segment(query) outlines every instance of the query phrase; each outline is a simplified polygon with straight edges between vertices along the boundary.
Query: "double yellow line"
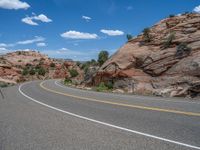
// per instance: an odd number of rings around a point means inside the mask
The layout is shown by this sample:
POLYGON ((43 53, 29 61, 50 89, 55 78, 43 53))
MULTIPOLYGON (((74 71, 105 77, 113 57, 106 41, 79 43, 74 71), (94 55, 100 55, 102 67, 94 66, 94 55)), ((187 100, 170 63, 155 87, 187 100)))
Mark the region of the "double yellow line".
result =
POLYGON ((181 111, 168 109, 165 109, 153 107, 149 107, 137 105, 132 105, 120 103, 113 102, 101 100, 93 98, 82 97, 78 96, 65 93, 53 90, 48 88, 43 85, 44 83, 45 82, 41 82, 39 86, 47 91, 58 94, 63 95, 68 97, 77 98, 79 100, 85 100, 95 102, 107 104, 121 106, 125 107, 141 109, 146 110, 156 111, 163 112, 178 114, 192 116, 196 116, 200 117, 200 113, 190 112, 181 111))

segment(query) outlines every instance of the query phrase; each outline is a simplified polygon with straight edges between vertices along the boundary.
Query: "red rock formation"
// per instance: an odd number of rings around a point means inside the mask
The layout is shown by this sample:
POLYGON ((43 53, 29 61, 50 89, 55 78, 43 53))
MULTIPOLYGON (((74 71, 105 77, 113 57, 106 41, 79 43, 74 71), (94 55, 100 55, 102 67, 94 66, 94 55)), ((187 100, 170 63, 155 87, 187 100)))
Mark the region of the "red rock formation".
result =
POLYGON ((77 79, 82 80, 83 78, 83 73, 77 65, 76 67, 76 63, 71 61, 69 62, 65 61, 61 61, 54 59, 48 58, 48 56, 34 51, 16 51, 18 52, 9 53, 5 55, 0 58, 0 81, 15 83, 25 81, 36 79, 47 79, 62 78, 69 77, 69 70, 67 69, 74 68, 79 72, 79 77, 78 75, 77 79), (22 73, 24 68, 28 68, 26 67, 30 66, 30 68, 36 69, 38 66, 44 68, 46 72, 44 76, 40 75, 39 76, 37 72, 35 75, 23 75, 22 73), (56 66, 51 67, 52 62, 56 66))
POLYGON ((133 39, 128 42, 122 47, 106 62, 103 65, 95 75, 92 80, 92 84, 96 85, 103 81, 104 82, 111 80, 115 82, 114 87, 119 88, 120 86, 126 89, 128 88, 130 83, 133 84, 133 88, 135 93, 140 93, 144 92, 151 93, 162 95, 163 90, 170 89, 167 93, 163 92, 168 96, 187 95, 189 90, 186 90, 194 84, 200 83, 200 14, 184 14, 186 15, 177 16, 170 18, 165 19, 161 21, 155 25, 151 28, 149 34, 151 38, 150 42, 144 42, 144 35, 142 34, 133 39), (191 52, 190 53, 186 51, 177 52, 177 48, 181 43, 185 45, 190 48, 191 52), (167 47, 164 45, 171 34, 175 36, 173 40, 169 43, 167 47), (184 91, 184 94, 180 92, 180 91, 184 91), (119 82, 121 83, 119 87, 119 82))

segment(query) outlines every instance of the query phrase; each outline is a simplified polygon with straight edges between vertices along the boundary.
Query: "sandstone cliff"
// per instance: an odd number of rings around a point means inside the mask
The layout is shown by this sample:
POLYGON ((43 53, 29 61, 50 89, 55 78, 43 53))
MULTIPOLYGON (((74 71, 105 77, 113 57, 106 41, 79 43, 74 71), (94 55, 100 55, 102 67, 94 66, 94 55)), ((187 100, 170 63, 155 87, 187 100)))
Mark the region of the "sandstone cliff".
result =
POLYGON ((99 70, 93 77, 90 84, 97 85, 101 82, 112 82, 115 88, 119 89, 120 88, 126 91, 143 94, 151 94, 171 96, 197 96, 200 92, 200 14, 194 14, 190 13, 165 19, 156 24, 152 27, 146 30, 141 34, 130 40, 113 55, 99 70))

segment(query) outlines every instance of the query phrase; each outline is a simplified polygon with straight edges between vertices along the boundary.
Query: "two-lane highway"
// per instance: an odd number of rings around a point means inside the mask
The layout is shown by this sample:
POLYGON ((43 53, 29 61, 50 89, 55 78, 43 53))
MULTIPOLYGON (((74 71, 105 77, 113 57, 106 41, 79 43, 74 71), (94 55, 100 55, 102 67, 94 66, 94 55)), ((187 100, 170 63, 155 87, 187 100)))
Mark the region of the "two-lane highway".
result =
POLYGON ((163 149, 170 150, 179 150, 200 149, 200 102, 187 100, 152 97, 127 95, 100 93, 89 91, 75 89, 64 86, 55 80, 49 80, 47 81, 36 81, 23 84, 19 86, 11 87, 3 90, 5 98, 0 100, 0 149, 54 149, 58 150, 63 149, 128 149, 159 150, 163 149))

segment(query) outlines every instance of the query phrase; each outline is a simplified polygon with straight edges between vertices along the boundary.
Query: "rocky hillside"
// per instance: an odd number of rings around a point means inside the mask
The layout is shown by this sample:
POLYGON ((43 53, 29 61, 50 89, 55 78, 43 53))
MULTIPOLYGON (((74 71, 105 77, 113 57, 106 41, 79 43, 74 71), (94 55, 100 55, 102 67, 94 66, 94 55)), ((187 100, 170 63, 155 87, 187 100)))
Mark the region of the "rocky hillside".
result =
POLYGON ((75 70, 79 73, 78 74, 75 78, 81 80, 82 80, 83 76, 83 71, 77 66, 75 62, 70 61, 58 60, 49 58, 47 55, 44 55, 38 52, 32 51, 16 51, 18 52, 9 53, 0 57, 0 82, 3 82, 15 84, 19 82, 27 81, 37 79, 46 79, 63 78, 70 77, 70 70, 75 70))
POLYGON ((131 39, 112 56, 99 70, 92 78, 89 84, 97 85, 101 82, 112 82, 115 89, 123 89, 124 91, 143 94, 151 94, 169 96, 197 96, 200 92, 200 14, 191 14, 184 14, 180 16, 172 16, 161 21, 150 28, 146 28, 142 33, 136 37, 131 39))

